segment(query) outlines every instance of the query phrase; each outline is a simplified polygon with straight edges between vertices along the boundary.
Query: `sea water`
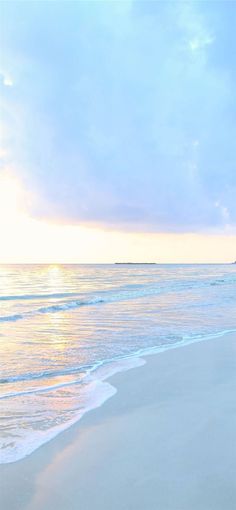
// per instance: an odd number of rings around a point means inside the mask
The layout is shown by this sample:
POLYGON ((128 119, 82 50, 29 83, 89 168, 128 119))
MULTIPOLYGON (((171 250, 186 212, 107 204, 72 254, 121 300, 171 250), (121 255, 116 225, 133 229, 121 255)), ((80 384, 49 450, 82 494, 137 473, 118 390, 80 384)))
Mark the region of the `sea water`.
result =
POLYGON ((0 266, 0 353, 1 359, 0 392, 1 419, 0 462, 4 463, 17 461, 27 455, 81 418, 85 412, 100 405, 117 391, 106 379, 112 374, 143 363, 140 356, 182 346, 188 343, 213 338, 236 329, 236 265, 128 265, 22 265, 0 266))

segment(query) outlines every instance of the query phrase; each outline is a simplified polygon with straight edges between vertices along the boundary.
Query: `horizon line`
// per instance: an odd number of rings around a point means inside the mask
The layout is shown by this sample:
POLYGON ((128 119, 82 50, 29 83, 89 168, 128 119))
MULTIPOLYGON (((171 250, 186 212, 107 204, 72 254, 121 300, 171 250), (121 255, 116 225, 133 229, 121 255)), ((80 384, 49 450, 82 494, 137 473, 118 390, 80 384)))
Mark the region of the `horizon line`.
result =
POLYGON ((46 265, 44 266, 53 265, 160 265, 217 265, 232 265, 236 264, 236 260, 234 261, 216 262, 55 262, 0 262, 0 266, 28 265, 46 265))

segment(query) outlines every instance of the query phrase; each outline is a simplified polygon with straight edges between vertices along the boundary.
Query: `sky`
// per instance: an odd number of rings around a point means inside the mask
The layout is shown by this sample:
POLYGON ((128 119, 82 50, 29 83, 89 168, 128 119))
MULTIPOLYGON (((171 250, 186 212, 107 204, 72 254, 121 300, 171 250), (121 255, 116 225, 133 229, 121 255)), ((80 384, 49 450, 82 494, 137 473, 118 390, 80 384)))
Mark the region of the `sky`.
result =
POLYGON ((119 1, 72 2, 68 1, 0 2, 1 37, 0 44, 1 131, 0 206, 1 245, 0 262, 110 262, 126 260, 133 261, 181 262, 229 262, 236 259, 236 168, 235 150, 236 130, 236 97, 235 90, 236 68, 236 3, 224 1, 157 1, 127 0, 119 1))

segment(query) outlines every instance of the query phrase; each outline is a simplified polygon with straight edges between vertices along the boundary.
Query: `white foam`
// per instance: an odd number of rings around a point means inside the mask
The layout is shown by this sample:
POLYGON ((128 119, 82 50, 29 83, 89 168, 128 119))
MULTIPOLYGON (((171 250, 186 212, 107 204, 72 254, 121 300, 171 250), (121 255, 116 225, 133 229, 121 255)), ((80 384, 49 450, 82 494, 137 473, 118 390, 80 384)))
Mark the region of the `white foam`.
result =
POLYGON ((0 450, 1 454, 1 458, 0 463, 12 463, 24 458, 32 453, 37 449, 54 438, 60 433, 64 431, 80 420, 84 414, 93 409, 100 407, 103 403, 117 392, 116 388, 108 382, 106 380, 116 373, 128 370, 132 368, 139 367, 147 362, 139 356, 146 356, 186 346, 190 344, 220 337, 236 331, 236 329, 232 329, 204 335, 197 335, 193 337, 185 336, 182 340, 175 343, 148 348, 141 349, 135 353, 126 356, 117 360, 106 360, 106 363, 102 362, 96 365, 96 373, 90 371, 86 377, 87 384, 87 399, 86 406, 78 411, 78 414, 72 419, 47 431, 41 430, 34 431, 30 433, 27 431, 23 437, 22 433, 22 429, 19 443, 12 445, 12 440, 9 438, 9 448, 6 442, 0 450))
POLYGON ((61 425, 53 427, 51 430, 43 431, 44 430, 27 431, 24 436, 20 430, 20 441, 13 446, 12 439, 9 439, 9 448, 7 445, 5 440, 4 448, 0 448, 1 454, 1 458, 0 463, 5 464, 15 462, 24 458, 32 453, 37 449, 51 440, 77 422, 89 411, 99 407, 117 392, 116 388, 105 380, 118 372, 128 370, 132 368, 142 366, 146 361, 139 358, 133 357, 134 358, 123 359, 119 362, 115 362, 102 366, 97 373, 95 379, 95 374, 88 374, 87 378, 88 382, 87 393, 87 399, 86 406, 78 411, 78 414, 71 420, 61 425))
POLYGON ((7 445, 7 440, 0 450, 1 454, 1 463, 5 464, 15 462, 24 458, 32 453, 37 449, 48 442, 80 420, 85 413, 100 406, 108 399, 116 393, 116 389, 108 383, 97 380, 92 382, 91 381, 90 392, 86 407, 78 412, 77 416, 63 424, 46 431, 42 430, 32 431, 26 431, 24 436, 21 429, 20 434, 20 441, 13 445, 13 441, 9 437, 9 448, 7 445))

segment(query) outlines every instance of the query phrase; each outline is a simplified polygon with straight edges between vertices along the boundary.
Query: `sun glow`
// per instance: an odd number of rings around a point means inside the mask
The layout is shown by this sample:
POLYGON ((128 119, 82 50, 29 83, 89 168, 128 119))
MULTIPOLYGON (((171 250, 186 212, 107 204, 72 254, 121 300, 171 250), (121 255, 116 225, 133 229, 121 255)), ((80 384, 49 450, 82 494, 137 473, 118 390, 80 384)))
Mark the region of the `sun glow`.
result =
POLYGON ((134 233, 117 231, 111 231, 100 228, 92 228, 82 225, 63 225, 39 220, 32 218, 27 209, 27 204, 33 201, 33 197, 28 195, 19 181, 11 174, 3 173, 0 179, 0 218, 1 240, 0 263, 50 263, 54 264, 51 270, 53 279, 57 278, 58 269, 55 263, 111 263, 117 261, 145 261, 165 263, 198 262, 231 262, 236 256, 235 250, 236 242, 236 237, 232 235, 163 234, 134 233))
POLYGON ((0 221, 4 224, 6 228, 8 224, 14 223, 19 219, 20 209, 23 214, 23 193, 17 180, 13 177, 3 173, 0 177, 0 221))

